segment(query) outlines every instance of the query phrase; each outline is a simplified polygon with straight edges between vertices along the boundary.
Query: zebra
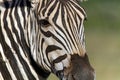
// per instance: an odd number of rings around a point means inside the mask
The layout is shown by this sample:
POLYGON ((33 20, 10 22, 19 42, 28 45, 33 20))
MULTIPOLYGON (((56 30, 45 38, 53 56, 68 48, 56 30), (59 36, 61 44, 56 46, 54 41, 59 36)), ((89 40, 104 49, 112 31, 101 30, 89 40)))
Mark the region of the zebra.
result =
POLYGON ((0 3, 0 80, 46 80, 50 74, 51 72, 58 76, 59 79, 64 80, 94 80, 94 70, 91 66, 89 62, 87 54, 86 55, 85 43, 84 28, 83 23, 87 16, 86 15, 85 11, 79 4, 79 0, 1 0, 0 3))

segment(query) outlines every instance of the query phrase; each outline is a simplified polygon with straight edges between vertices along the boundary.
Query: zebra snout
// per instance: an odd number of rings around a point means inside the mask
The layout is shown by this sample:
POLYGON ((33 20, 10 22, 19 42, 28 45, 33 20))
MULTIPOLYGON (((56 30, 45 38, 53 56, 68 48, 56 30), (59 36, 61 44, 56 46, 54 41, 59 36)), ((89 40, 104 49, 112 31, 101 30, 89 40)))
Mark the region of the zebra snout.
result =
POLYGON ((59 76, 57 77, 63 80, 67 80, 62 78, 64 78, 66 74, 65 75, 66 68, 67 70, 70 66, 70 62, 72 62, 70 60, 71 56, 67 54, 60 56, 52 61, 51 66, 52 66, 51 69, 52 73, 53 73, 57 76, 59 76))
POLYGON ((66 69, 67 73, 66 79, 62 79, 65 80, 95 80, 95 76, 93 75, 95 75, 94 70, 91 66, 88 59, 87 55, 83 56, 85 57, 81 57, 78 55, 72 55, 71 58, 71 64, 70 68, 66 69))

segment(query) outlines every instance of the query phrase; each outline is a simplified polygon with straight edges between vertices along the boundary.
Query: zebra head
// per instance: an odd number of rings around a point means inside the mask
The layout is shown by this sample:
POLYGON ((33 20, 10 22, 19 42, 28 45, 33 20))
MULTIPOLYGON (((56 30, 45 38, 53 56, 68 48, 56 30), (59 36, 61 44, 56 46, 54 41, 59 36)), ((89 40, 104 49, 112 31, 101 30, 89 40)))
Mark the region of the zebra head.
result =
POLYGON ((83 23, 86 17, 86 14, 83 8, 77 3, 79 1, 77 0, 32 0, 32 5, 35 18, 37 22, 36 24, 38 25, 37 28, 32 29, 32 33, 34 33, 35 34, 31 34, 31 46, 33 46, 31 51, 32 53, 33 58, 37 64, 41 66, 44 69, 57 75, 60 79, 65 80, 94 80, 94 71, 92 67, 90 66, 86 52, 85 48, 84 33, 84 28, 83 23))

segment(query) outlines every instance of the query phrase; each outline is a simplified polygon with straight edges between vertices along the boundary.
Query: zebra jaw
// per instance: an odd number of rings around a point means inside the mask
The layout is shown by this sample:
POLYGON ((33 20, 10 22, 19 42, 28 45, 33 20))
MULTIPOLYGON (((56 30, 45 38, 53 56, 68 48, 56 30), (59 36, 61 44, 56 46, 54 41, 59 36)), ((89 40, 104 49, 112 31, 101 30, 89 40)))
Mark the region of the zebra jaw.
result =
POLYGON ((60 71, 56 71, 54 67, 53 68, 52 70, 54 74, 56 74, 60 79, 61 80, 95 80, 95 75, 93 74, 95 74, 94 70, 91 66, 89 62, 87 54, 86 53, 84 57, 82 57, 77 54, 73 54, 75 55, 71 55, 71 62, 69 67, 64 67, 64 69, 60 71))

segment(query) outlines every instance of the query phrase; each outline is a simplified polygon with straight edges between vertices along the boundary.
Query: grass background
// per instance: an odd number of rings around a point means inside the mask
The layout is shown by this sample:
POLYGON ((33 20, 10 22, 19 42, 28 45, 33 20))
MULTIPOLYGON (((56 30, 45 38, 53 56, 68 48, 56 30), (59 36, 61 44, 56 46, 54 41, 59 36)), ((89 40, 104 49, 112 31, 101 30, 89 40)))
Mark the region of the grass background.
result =
MULTIPOLYGON (((94 68, 96 72, 96 80, 120 80, 120 0, 89 0, 86 2, 81 3, 81 4, 85 9, 87 13, 88 17, 88 20, 84 22, 85 26, 86 41, 86 45, 87 53, 89 56, 89 57, 91 64, 94 68)), ((51 75, 48 79, 49 80, 58 80, 55 76, 51 75)))

